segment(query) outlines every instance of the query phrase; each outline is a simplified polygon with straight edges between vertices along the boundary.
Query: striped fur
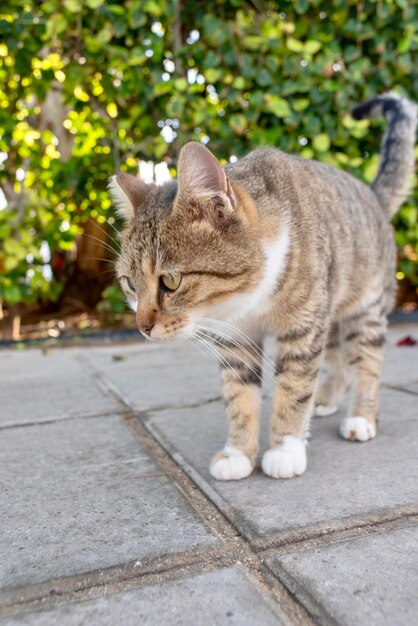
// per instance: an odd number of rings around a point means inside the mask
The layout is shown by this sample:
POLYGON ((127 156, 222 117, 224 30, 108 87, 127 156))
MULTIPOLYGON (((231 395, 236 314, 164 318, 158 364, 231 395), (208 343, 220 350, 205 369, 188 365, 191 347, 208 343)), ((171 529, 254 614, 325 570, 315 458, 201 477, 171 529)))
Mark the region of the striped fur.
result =
POLYGON ((412 184, 415 162, 414 152, 418 109, 416 105, 407 99, 401 97, 394 93, 386 93, 356 107, 352 110, 352 116, 356 119, 362 119, 385 115, 389 122, 388 128, 382 140, 381 151, 381 156, 378 173, 372 184, 372 188, 376 194, 380 203, 391 217, 397 211, 406 197, 412 184))

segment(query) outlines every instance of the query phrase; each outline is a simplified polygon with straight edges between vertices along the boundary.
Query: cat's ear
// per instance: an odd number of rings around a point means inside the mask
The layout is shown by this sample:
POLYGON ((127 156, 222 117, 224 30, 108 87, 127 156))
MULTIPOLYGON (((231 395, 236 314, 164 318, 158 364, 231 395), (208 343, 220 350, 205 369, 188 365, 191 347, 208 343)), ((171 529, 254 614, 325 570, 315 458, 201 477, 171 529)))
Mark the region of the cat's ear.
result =
POLYGON ((147 197, 153 186, 145 183, 138 178, 123 172, 109 178, 109 192, 115 205, 118 215, 128 221, 132 219, 147 197))
POLYGON ((182 194, 186 194, 197 199, 212 201, 209 203, 212 207, 216 207, 218 211, 222 209, 225 216, 234 210, 235 206, 235 200, 233 192, 226 175, 222 167, 212 153, 204 146, 197 142, 189 142, 184 146, 180 152, 178 164, 178 175, 179 189, 182 194))

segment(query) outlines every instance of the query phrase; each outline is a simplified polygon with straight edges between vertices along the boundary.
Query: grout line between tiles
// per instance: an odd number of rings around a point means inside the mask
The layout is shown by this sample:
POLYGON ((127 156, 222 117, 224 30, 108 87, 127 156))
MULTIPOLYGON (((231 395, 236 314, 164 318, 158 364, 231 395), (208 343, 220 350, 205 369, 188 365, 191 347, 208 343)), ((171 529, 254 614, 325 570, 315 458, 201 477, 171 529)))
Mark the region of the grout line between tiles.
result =
MULTIPOLYGON (((393 384, 387 383, 382 383, 382 385, 381 386, 395 391, 404 393, 415 396, 416 398, 418 395, 418 391, 413 391, 404 387, 400 385, 393 384)), ((418 381, 412 381, 408 383, 406 384, 418 384, 418 381)))

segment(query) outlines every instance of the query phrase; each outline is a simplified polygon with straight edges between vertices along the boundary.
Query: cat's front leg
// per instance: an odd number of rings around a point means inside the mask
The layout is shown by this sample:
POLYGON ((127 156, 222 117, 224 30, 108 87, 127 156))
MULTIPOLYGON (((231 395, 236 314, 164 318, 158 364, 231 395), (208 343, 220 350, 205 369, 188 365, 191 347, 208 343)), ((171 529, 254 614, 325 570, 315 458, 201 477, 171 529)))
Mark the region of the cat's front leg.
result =
POLYGON ((280 342, 280 349, 276 361, 276 371, 277 385, 273 403, 270 428, 270 447, 265 453, 262 460, 262 468, 264 473, 274 478, 290 478, 302 474, 305 470, 307 465, 306 448, 306 437, 308 432, 309 422, 313 410, 314 394, 317 382, 321 360, 326 339, 326 333, 325 329, 312 326, 306 333, 290 333, 279 338, 280 342))
POLYGON ((247 477, 254 468, 258 447, 259 416, 261 401, 261 367, 262 357, 261 348, 250 346, 239 348, 230 345, 222 348, 220 362, 222 374, 223 393, 228 421, 229 431, 227 442, 224 448, 213 457, 210 467, 211 475, 219 480, 237 480, 247 477))

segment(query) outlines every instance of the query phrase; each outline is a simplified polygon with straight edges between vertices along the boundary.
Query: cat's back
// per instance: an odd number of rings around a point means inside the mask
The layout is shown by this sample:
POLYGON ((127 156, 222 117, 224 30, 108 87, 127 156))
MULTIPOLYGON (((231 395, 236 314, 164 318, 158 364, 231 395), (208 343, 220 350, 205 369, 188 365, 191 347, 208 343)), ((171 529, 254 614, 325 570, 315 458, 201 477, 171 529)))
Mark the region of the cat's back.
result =
POLYGON ((344 212, 352 210, 361 203, 368 210, 382 212, 374 193, 368 186, 348 173, 324 163, 288 154, 276 148, 262 147, 255 150, 235 163, 226 167, 228 176, 246 189, 255 200, 260 211, 277 210, 278 205, 308 206, 311 211, 317 206, 322 212, 337 205, 344 212))

